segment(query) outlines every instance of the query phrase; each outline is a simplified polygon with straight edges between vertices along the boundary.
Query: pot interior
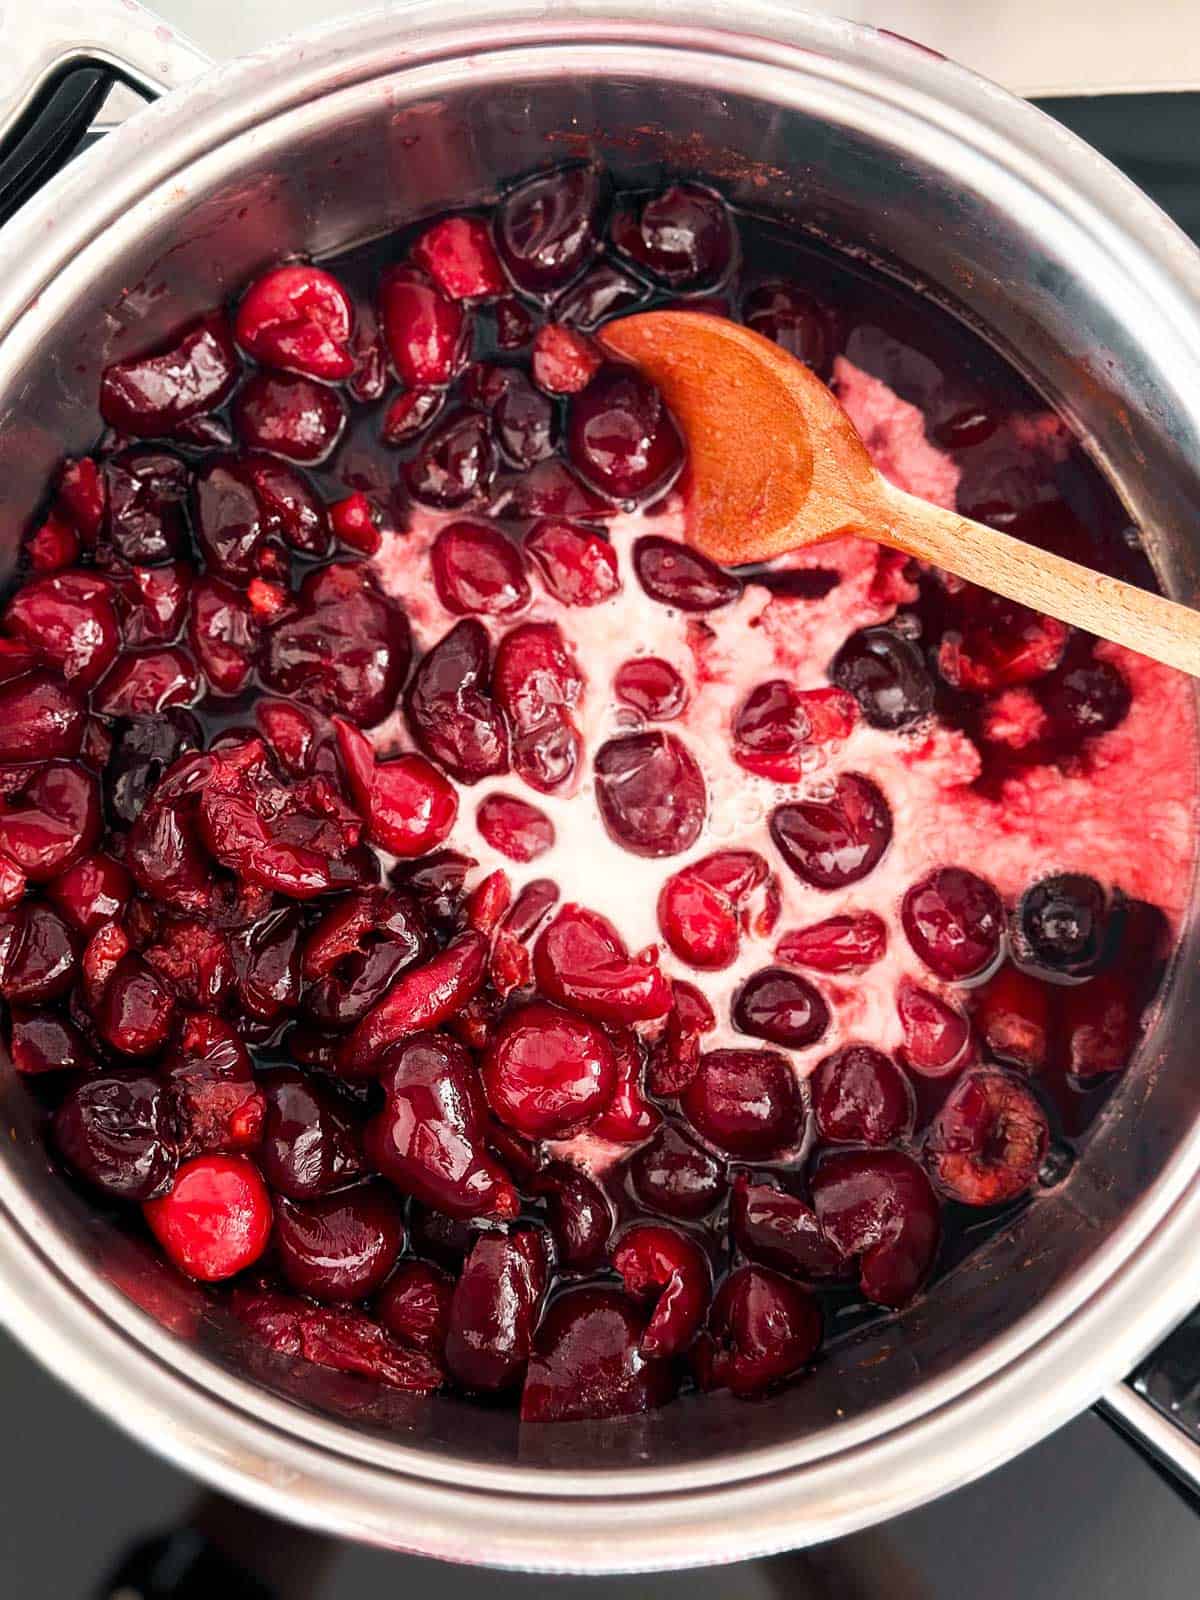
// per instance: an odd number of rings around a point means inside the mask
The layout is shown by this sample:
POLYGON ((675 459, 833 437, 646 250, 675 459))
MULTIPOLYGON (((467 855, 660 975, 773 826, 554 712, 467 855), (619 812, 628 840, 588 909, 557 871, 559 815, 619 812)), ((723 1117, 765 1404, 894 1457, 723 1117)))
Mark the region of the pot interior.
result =
MULTIPOLYGON (((517 39, 466 58, 360 72, 354 60, 213 147, 194 149, 153 188, 104 229, 99 224, 61 275, 47 282, 34 339, 28 325, 0 350, 2 558, 8 567, 57 459, 94 443, 97 376, 107 361, 154 344, 188 308, 202 309, 230 295, 262 266, 293 253, 325 255, 433 211, 486 201, 507 181, 573 156, 600 157, 623 185, 650 186, 675 173, 699 174, 744 209, 775 216, 915 284, 984 331, 1079 428, 1139 525, 1160 530, 1152 549, 1166 589, 1180 599, 1196 600, 1200 445, 1184 390, 1188 353, 1171 347, 1169 306, 1138 276, 1120 238, 1086 230, 1057 209, 1052 176, 1020 173, 934 105, 892 94, 864 69, 830 75, 819 55, 746 61, 716 35, 674 46, 652 36, 634 48, 600 39, 568 46, 517 39)), ((1189 929, 1176 978, 1143 1047, 1069 1182, 1031 1208, 901 1316, 846 1338, 824 1357, 817 1375, 762 1405, 697 1396, 635 1421, 518 1430, 513 1417, 446 1398, 399 1397, 309 1365, 295 1369, 249 1345, 50 1172, 31 1099, 8 1071, 1 1081, 9 1194, 25 1219, 36 1218, 43 1250, 85 1296, 103 1279, 123 1290, 168 1330, 193 1381, 216 1386, 220 1373, 252 1379, 291 1403, 287 1425, 303 1432, 321 1415, 355 1431, 349 1452, 390 1444, 461 1466, 582 1470, 711 1465, 785 1443, 810 1457, 838 1448, 888 1404, 919 1412, 946 1396, 970 1360, 994 1358, 1047 1327, 1193 1130, 1200 1085, 1185 1047, 1195 1020, 1195 936, 1189 929)), ((153 114, 118 138, 154 143, 153 114)))

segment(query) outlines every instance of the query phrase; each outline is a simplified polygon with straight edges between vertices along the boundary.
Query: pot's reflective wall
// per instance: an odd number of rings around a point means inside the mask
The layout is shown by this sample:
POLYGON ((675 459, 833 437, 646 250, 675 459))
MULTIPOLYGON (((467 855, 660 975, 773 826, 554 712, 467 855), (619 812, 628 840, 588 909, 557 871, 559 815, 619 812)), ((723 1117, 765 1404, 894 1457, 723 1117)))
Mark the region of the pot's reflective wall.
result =
MULTIPOLYGON (((1197 595, 1200 447, 1176 402, 1170 362, 1145 358, 1142 324, 1130 325, 1124 268, 1103 239, 1082 239, 1037 205, 1017 206, 1013 178, 945 129, 921 126, 905 104, 864 112, 855 94, 764 67, 742 75, 734 63, 684 49, 580 46, 557 56, 527 44, 431 77, 418 68, 389 83, 357 84, 261 126, 183 172, 145 207, 137 253, 108 260, 99 245, 78 262, 80 286, 3 394, 0 410, 0 524, 9 558, 58 458, 93 443, 97 376, 105 361, 151 344, 178 320, 180 305, 202 307, 226 297, 262 265, 292 252, 327 253, 423 213, 489 196, 508 179, 572 156, 600 156, 623 182, 654 183, 667 171, 702 172, 740 206, 784 216, 838 244, 886 263, 981 324, 1089 437, 1141 525, 1160 529, 1155 552, 1168 589, 1185 600, 1197 595)), ((113 1235, 50 1172, 24 1092, 4 1075, 5 1155, 36 1199, 60 1266, 82 1259, 96 1265, 166 1326, 276 1390, 382 1436, 465 1460, 608 1469, 709 1459, 823 1431, 943 1376, 1068 1280, 1157 1174, 1195 1119, 1200 1088, 1189 1043, 1196 1013, 1191 936, 1170 1001, 1075 1175, 897 1321, 844 1343, 826 1359, 819 1377, 759 1406, 719 1396, 689 1401, 635 1422, 519 1431, 508 1418, 449 1400, 370 1395, 361 1383, 310 1367, 292 1371, 211 1322, 203 1294, 168 1279, 141 1247, 113 1235)))

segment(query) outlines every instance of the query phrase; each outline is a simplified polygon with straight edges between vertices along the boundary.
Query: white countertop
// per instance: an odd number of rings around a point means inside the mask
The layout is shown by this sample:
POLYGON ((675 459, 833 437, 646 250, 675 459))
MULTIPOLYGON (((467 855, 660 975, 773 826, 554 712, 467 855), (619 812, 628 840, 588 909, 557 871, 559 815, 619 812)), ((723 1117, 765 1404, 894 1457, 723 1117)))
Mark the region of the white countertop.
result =
MULTIPOLYGON (((872 23, 928 45, 1023 94, 1101 93, 1119 90, 1200 88, 1200 11, 1196 0, 1148 0, 1132 5, 1126 0, 838 0, 830 5, 808 0, 809 8, 872 23)), ((214 56, 228 57, 341 12, 364 9, 349 0, 156 0, 146 1, 214 56)))

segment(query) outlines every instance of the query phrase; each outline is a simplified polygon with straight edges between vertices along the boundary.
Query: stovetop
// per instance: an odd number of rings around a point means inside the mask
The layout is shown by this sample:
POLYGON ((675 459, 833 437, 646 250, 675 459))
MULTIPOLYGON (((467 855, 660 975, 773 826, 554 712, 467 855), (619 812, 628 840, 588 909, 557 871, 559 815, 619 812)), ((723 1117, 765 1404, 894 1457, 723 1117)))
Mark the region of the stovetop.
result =
MULTIPOLYGON (((601 1580, 532 1578, 449 1566, 327 1541, 258 1519, 250 1544, 276 1579, 273 1592, 248 1579, 240 1592, 226 1574, 198 1578, 188 1600, 360 1600, 406 1592, 453 1600, 487 1590, 489 1600, 527 1600, 531 1594, 621 1600, 652 1594, 656 1600, 783 1600, 1063 1600, 1194 1599, 1200 1547, 1200 1513, 1102 1421, 1087 1413, 1011 1464, 919 1511, 819 1549, 705 1572, 601 1580), (287 1575, 280 1589, 278 1551, 287 1551, 287 1575)), ((222 1543, 229 1529, 240 1540, 239 1514, 96 1416, 0 1334, 0 1406, 4 1437, 0 1489, 0 1600, 119 1600, 136 1600, 154 1589, 114 1586, 113 1572, 158 1569, 190 1559, 189 1536, 155 1547, 154 1536, 187 1527, 204 1527, 222 1543)), ((1046 108, 1110 156, 1200 241, 1200 94, 1056 99, 1046 108)), ((1200 1420, 1200 1320, 1193 1319, 1157 1366, 1147 1386, 1200 1420)))

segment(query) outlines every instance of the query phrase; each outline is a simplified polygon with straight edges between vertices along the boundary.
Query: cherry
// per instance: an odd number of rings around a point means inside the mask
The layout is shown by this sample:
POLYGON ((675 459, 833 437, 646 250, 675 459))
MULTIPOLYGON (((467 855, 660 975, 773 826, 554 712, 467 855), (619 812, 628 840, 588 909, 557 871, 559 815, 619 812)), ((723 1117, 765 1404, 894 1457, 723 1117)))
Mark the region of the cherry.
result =
POLYGON ((965 1076, 954 1088, 932 1123, 925 1144, 925 1156, 932 1175, 949 1196, 969 1205, 988 1206, 1013 1200, 1032 1186, 1049 1146, 1049 1132, 1045 1114, 1030 1090, 1017 1078, 998 1069, 982 1069, 965 1076))
POLYGON ((438 1269, 423 1261, 407 1260, 401 1262, 378 1296, 375 1309, 383 1328, 396 1340, 439 1364, 443 1361, 454 1286, 452 1280, 438 1269))
POLYGON ((650 721, 672 720, 680 715, 688 703, 688 688, 683 678, 673 665, 661 658, 644 656, 634 658, 623 663, 614 676, 613 685, 617 698, 633 708, 650 721))
POLYGON ((334 536, 349 547, 367 556, 377 554, 382 545, 382 538, 372 503, 363 492, 356 490, 329 506, 330 527, 334 536))
POLYGON ((403 391, 390 402, 381 425, 380 436, 383 443, 390 446, 400 446, 419 436, 438 418, 444 408, 446 397, 444 391, 432 389, 412 389, 403 391))
POLYGON ((1050 993, 1046 984, 1013 966, 1005 965, 985 984, 974 993, 973 1021, 989 1055, 998 1060, 1031 1072, 1041 1071, 1047 1063, 1050 1020, 1050 993))
POLYGON ((86 719, 83 706, 76 693, 54 674, 38 670, 0 683, 0 764, 76 756, 80 751, 86 719))
POLYGON ((602 1030, 593 1022, 556 1006, 538 1000, 508 1015, 496 1031, 483 1062, 482 1077, 492 1109, 502 1121, 529 1138, 559 1138, 571 1135, 607 1106, 616 1085, 616 1066, 612 1050, 602 1030))
POLYGON ((814 1210, 797 1197, 771 1183, 753 1183, 745 1173, 739 1173, 734 1180, 730 1209, 730 1234, 739 1251, 757 1261, 809 1283, 839 1278, 845 1274, 845 1260, 822 1236, 814 1210))
POLYGON ((480 1234, 470 1251, 452 1296, 445 1346, 446 1363, 451 1373, 468 1390, 496 1391, 511 1388, 522 1380, 548 1276, 548 1253, 543 1235, 530 1229, 511 1232, 480 1234))
POLYGON ((206 1151, 221 1150, 227 1153, 254 1149, 261 1143, 266 1103, 254 1080, 248 1052, 231 1026, 209 1013, 189 1016, 183 1024, 178 1052, 168 1063, 164 1075, 170 1089, 181 1155, 187 1157, 206 1151))
POLYGON ((191 494, 192 519, 199 545, 209 571, 234 581, 247 582, 264 565, 264 545, 268 534, 259 497, 243 459, 217 455, 202 465, 194 477, 191 494))
POLYGON ((451 382, 467 359, 470 331, 469 321, 461 304, 438 291, 423 272, 409 266, 390 267, 380 283, 379 302, 381 328, 391 361, 402 382, 411 390, 442 388, 451 382))
POLYGON ((424 855, 443 842, 453 827, 458 811, 457 793, 442 773, 422 756, 408 753, 382 763, 376 760, 372 744, 361 731, 339 717, 334 719, 338 744, 348 776, 350 789, 360 813, 366 818, 369 841, 401 859, 424 855))
POLYGON ((199 725, 188 711, 176 708, 152 718, 136 718, 119 728, 108 763, 106 787, 109 808, 119 822, 130 825, 141 815, 152 792, 166 771, 182 755, 197 748, 202 737, 199 725))
POLYGON ((542 1321, 526 1376, 521 1403, 521 1418, 524 1423, 576 1421, 637 1415, 667 1402, 675 1390, 670 1362, 647 1356, 639 1349, 645 1320, 629 1297, 608 1287, 581 1286, 555 1298, 542 1321))
POLYGON ((1052 973, 1072 977, 1083 977, 1093 974, 1111 953, 1114 920, 1103 888, 1095 879, 1080 873, 1066 873, 1045 878, 1024 893, 1017 909, 1015 940, 1020 957, 1052 973))
POLYGON ((530 1191, 545 1201, 550 1232, 555 1244, 557 1261, 560 1267, 569 1270, 583 1270, 595 1267, 603 1260, 614 1224, 613 1210, 602 1189, 583 1171, 567 1162, 552 1162, 538 1172, 529 1184, 530 1191))
POLYGON ((1115 665, 1105 660, 1095 659, 1087 663, 1073 666, 1051 676, 1037 687, 1038 697, 1058 737, 1072 742, 1109 732, 1125 720, 1133 700, 1127 679, 1115 665))
POLYGON ((175 342, 148 355, 110 364, 101 375, 99 405, 104 422, 122 433, 146 438, 182 433, 189 422, 220 407, 228 399, 238 376, 238 360, 226 318, 221 312, 210 312, 185 328, 175 342))
POLYGON ((471 783, 509 770, 509 738, 505 718, 488 692, 490 682, 488 634, 480 622, 466 619, 450 630, 420 662, 404 701, 409 725, 417 742, 437 764, 460 782, 471 783))
POLYGON ((697 1243, 678 1229, 655 1223, 636 1223, 624 1230, 611 1251, 612 1266, 622 1279, 625 1289, 636 1300, 653 1303, 652 1313, 639 1342, 640 1353, 649 1358, 668 1358, 681 1353, 690 1345, 705 1318, 711 1294, 712 1276, 708 1258, 697 1243))
POLYGON ((81 1033, 67 1020, 44 1011, 13 1007, 10 1013, 11 1028, 9 1050, 13 1066, 19 1073, 30 1075, 63 1071, 78 1073, 87 1073, 96 1071, 96 1062, 81 1033))
POLYGON ((727 1187, 722 1163, 675 1127, 668 1124, 661 1128, 650 1143, 635 1153, 629 1163, 629 1178, 634 1194, 646 1208, 683 1221, 696 1221, 710 1213, 724 1197, 727 1187))
POLYGON ((739 1398, 755 1398, 798 1374, 812 1359, 821 1343, 822 1321, 818 1303, 805 1288, 765 1267, 747 1265, 734 1270, 719 1287, 709 1316, 707 1340, 697 1354, 702 1387, 709 1389, 727 1387, 739 1398))
POLYGON ((441 529, 431 549, 432 570, 438 595, 446 609, 458 615, 477 614, 508 618, 527 608, 531 595, 520 550, 492 525, 462 519, 441 529))
POLYGON ((52 760, 38 769, 19 800, 0 813, 0 852, 27 878, 38 883, 56 878, 81 860, 95 846, 101 831, 100 796, 96 778, 77 764, 52 760))
POLYGON ((770 815, 770 834, 788 866, 796 875, 814 887, 825 890, 841 889, 866 877, 880 861, 890 844, 893 828, 891 810, 882 792, 868 777, 853 772, 840 774, 833 782, 830 798, 798 800, 779 806, 770 815))
POLYGON ((664 286, 675 289, 699 290, 713 287, 725 276, 735 253, 736 235, 728 210, 719 196, 698 184, 688 183, 674 184, 639 205, 626 203, 615 212, 610 232, 617 251, 664 286))
POLYGON ((633 565, 640 584, 650 597, 662 604, 690 614, 706 613, 735 602, 742 593, 742 582, 733 574, 724 570, 699 552, 677 541, 658 535, 645 535, 636 540, 633 549, 633 565))
MULTIPOLYGON (((512 885, 507 873, 502 869, 497 869, 484 877, 476 886, 468 897, 465 909, 466 924, 484 934, 493 934, 510 906, 512 898, 512 885)), ((476 1010, 485 1004, 484 996, 476 996, 476 1010)))
POLYGON ((684 461, 683 441, 657 387, 636 369, 610 362, 601 366, 587 389, 570 400, 567 430, 567 450, 571 463, 583 479, 595 489, 622 502, 644 501, 663 493, 675 481, 684 461))
POLYGON ((823 1235, 844 1257, 859 1256, 860 1288, 866 1299, 896 1309, 911 1300, 927 1278, 936 1255, 941 1233, 940 1206, 927 1177, 915 1160, 897 1150, 836 1152, 823 1157, 812 1176, 814 1206, 823 1235))
POLYGON ((1060 664, 1071 632, 1067 625, 1000 596, 970 586, 957 595, 956 609, 961 629, 950 629, 944 634, 938 653, 938 667, 946 681, 963 691, 991 693, 1040 678, 1060 664))
POLYGON ((295 695, 324 712, 341 714, 359 727, 371 727, 391 712, 408 673, 412 647, 410 626, 403 610, 381 592, 368 570, 363 564, 335 562, 307 574, 300 586, 295 614, 283 617, 266 631, 259 662, 266 684, 283 694, 295 695))
POLYGON ((711 1144, 733 1156, 745 1159, 767 1159, 795 1146, 801 1139, 805 1113, 795 1074, 787 1059, 774 1050, 722 1049, 702 1054, 697 1074, 680 1094, 680 1107, 690 1124, 711 1144))
POLYGON ((269 455, 250 454, 237 459, 237 468, 252 489, 264 533, 271 536, 278 535, 294 549, 305 555, 322 556, 329 552, 331 533, 327 509, 310 482, 298 468, 287 465, 269 455))
POLYGON ((74 565, 80 555, 80 539, 75 529, 53 513, 25 539, 25 550, 31 570, 37 573, 50 573, 74 565))
POLYGON ((766 880, 768 869, 765 861, 753 851, 721 851, 689 865, 669 878, 660 893, 657 910, 660 929, 674 954, 694 967, 713 971, 733 964, 739 948, 739 914, 753 890, 766 880))
POLYGON ((36 1004, 55 998, 69 989, 77 976, 76 940, 66 924, 51 907, 36 902, 26 901, 13 910, 0 913, 0 994, 11 1003, 36 1004))
POLYGON ((172 706, 193 704, 203 692, 200 676, 192 657, 182 648, 169 647, 165 649, 138 652, 126 651, 105 676, 94 692, 93 707, 104 716, 129 718, 153 716, 172 706))
POLYGON ((170 1259, 188 1276, 208 1282, 229 1278, 248 1267, 262 1255, 271 1232, 272 1216, 269 1195, 255 1167, 245 1157, 210 1154, 197 1157, 181 1166, 168 1193, 143 1202, 145 1219, 170 1259))
POLYGON ((643 1089, 643 1051, 637 1035, 631 1028, 609 1029, 609 1038, 616 1064, 617 1081, 613 1096, 607 1107, 593 1122, 590 1130, 597 1138, 619 1144, 641 1144, 652 1134, 661 1122, 661 1113, 646 1100, 643 1089))
POLYGON ((480 934, 469 930, 427 961, 403 972, 375 1007, 354 1028, 339 1052, 339 1070, 349 1077, 373 1075, 379 1057, 387 1048, 415 1033, 439 1026, 455 1015, 479 989, 486 974, 487 942, 480 934))
POLYGON ((840 1143, 889 1144, 911 1133, 915 1114, 915 1097, 906 1076, 887 1055, 869 1045, 852 1044, 822 1059, 812 1077, 812 1103, 818 1133, 822 1138, 840 1143))
POLYGON ((616 509, 611 502, 582 482, 561 459, 540 460, 513 483, 501 514, 508 517, 525 518, 549 517, 573 519, 604 518, 616 509))
POLYGON ((890 731, 908 727, 927 717, 933 708, 934 688, 917 645, 889 627, 880 626, 863 629, 847 638, 829 668, 833 682, 854 696, 868 725, 890 731))
POLYGON ((318 464, 331 455, 347 423, 345 407, 335 391, 304 376, 263 371, 252 374, 237 392, 232 407, 234 425, 238 438, 248 449, 265 451, 304 464, 318 464))
POLYGON ((186 511, 189 477, 185 462, 167 452, 135 447, 112 455, 103 465, 103 504, 107 511, 103 526, 113 550, 125 563, 154 566, 185 554, 187 547, 186 511))
POLYGON ((827 1030, 830 1020, 828 1005, 817 989, 804 978, 778 967, 767 967, 755 973, 739 988, 733 1002, 732 1015, 735 1028, 739 1031, 791 1049, 802 1049, 816 1042, 827 1030))
POLYGON ((557 429, 555 407, 549 398, 535 388, 519 367, 478 364, 469 369, 464 382, 466 398, 490 414, 496 439, 506 460, 519 469, 528 468, 550 456, 554 452, 557 429))
POLYGON ((911 1070, 926 1078, 940 1078, 954 1075, 964 1066, 970 1054, 971 1036, 970 1024, 963 1013, 933 992, 903 977, 897 991, 896 1005, 904 1033, 903 1059, 911 1070))
POLYGON ((282 1198, 275 1202, 275 1245, 282 1274, 293 1288, 318 1300, 336 1303, 363 1299, 377 1291, 393 1267, 406 1238, 399 1207, 387 1187, 379 1183, 369 1183, 302 1203, 282 1198))
POLYGON ((952 866, 936 869, 907 890, 902 905, 902 923, 913 951, 937 976, 948 982, 963 982, 987 973, 1000 956, 1004 931, 1004 910, 998 895, 988 882, 966 869, 952 866))
POLYGON ((264 365, 329 381, 337 381, 351 377, 356 367, 350 344, 353 331, 353 307, 344 289, 331 273, 310 264, 293 264, 275 268, 254 281, 243 296, 235 320, 235 337, 244 351, 264 365))
POLYGON ((481 835, 488 844, 512 861, 527 864, 553 848, 555 837, 554 824, 541 810, 518 798, 494 792, 480 801, 476 813, 476 824, 481 835))
POLYGON ((781 962, 831 973, 859 972, 881 960, 887 949, 887 929, 882 919, 873 911, 842 913, 783 936, 776 948, 776 956, 781 962))
POLYGON ((338 1189, 362 1174, 362 1159, 359 1135, 346 1109, 322 1085, 292 1068, 280 1068, 260 1078, 265 1104, 263 1139, 259 1161, 265 1178, 274 1191, 292 1200, 312 1200, 338 1189))
POLYGON ((509 276, 519 289, 542 295, 553 293, 578 275, 599 245, 597 227, 602 198, 602 178, 594 166, 572 165, 533 175, 507 192, 492 215, 496 249, 509 276))
POLYGON ((71 683, 81 690, 94 686, 114 661, 121 641, 109 582, 95 573, 76 570, 57 573, 27 581, 14 595, 3 612, 3 625, 71 683))
POLYGON ((494 308, 497 347, 505 351, 519 349, 528 343, 534 331, 534 319, 530 310, 515 298, 507 296, 498 301, 494 308))
POLYGON ((699 1068, 701 1035, 716 1028, 716 1019, 711 1007, 700 992, 687 983, 677 980, 672 984, 673 1004, 665 1029, 652 1048, 647 1075, 650 1090, 659 1097, 676 1097, 695 1076, 699 1068))
POLYGON ((233 1312, 258 1341, 277 1354, 289 1357, 303 1356, 305 1360, 338 1371, 356 1374, 382 1385, 403 1391, 423 1393, 440 1387, 444 1377, 440 1366, 426 1354, 398 1343, 364 1313, 344 1307, 314 1307, 304 1301, 275 1293, 234 1290, 230 1302, 233 1312))
POLYGON ((560 323, 592 332, 604 321, 645 301, 648 296, 646 287, 612 263, 603 259, 598 261, 574 284, 563 292, 553 304, 554 315, 560 323))
POLYGON ((258 630, 251 607, 242 592, 218 578, 205 577, 194 585, 188 624, 188 642, 212 690, 221 695, 236 695, 245 687, 253 667, 258 641, 258 630))
POLYGON ((504 293, 505 283, 486 222, 478 217, 451 216, 442 219, 424 232, 411 249, 414 261, 430 274, 442 292, 453 300, 490 298, 504 293))
POLYGON ((619 1024, 653 1020, 666 1015, 672 1004, 671 988, 657 966, 630 957, 626 946, 612 923, 598 913, 570 902, 562 908, 539 936, 534 953, 534 969, 539 987, 547 997, 599 1021, 619 1024))
POLYGON ((1061 992, 1060 1008, 1061 1050, 1066 1070, 1087 1088, 1095 1077, 1125 1070, 1132 1055, 1139 1033, 1139 1007, 1137 991, 1129 975, 1118 969, 1099 974, 1084 985, 1068 987, 1061 992))
POLYGON ((703 827, 707 810, 707 795, 702 771, 686 745, 672 733, 657 730, 620 736, 607 741, 596 753, 594 766, 597 803, 606 829, 615 842, 636 855, 659 857, 681 853, 695 843, 703 827))
POLYGON ((507 717, 512 730, 512 762, 514 770, 533 787, 545 792, 568 787, 575 777, 582 755, 582 739, 570 713, 583 692, 583 679, 555 622, 523 624, 506 634, 497 650, 493 676, 495 700, 507 717))
POLYGON ((546 323, 538 330, 533 343, 531 366, 534 381, 546 392, 553 395, 574 395, 585 389, 603 362, 603 354, 597 345, 584 334, 558 323, 546 323))
POLYGON ((95 1187, 120 1200, 145 1200, 163 1192, 171 1183, 177 1163, 168 1095, 156 1079, 127 1072, 88 1078, 70 1089, 54 1115, 52 1131, 55 1147, 70 1167, 95 1187))
POLYGON ((392 881, 402 890, 416 900, 422 915, 444 935, 449 935, 461 926, 464 903, 466 877, 477 864, 475 859, 453 851, 443 849, 417 861, 397 863, 391 874, 392 881))
POLYGON ((218 1009, 230 993, 235 977, 232 954, 225 934, 199 920, 164 918, 158 924, 156 942, 146 945, 142 953, 156 975, 176 999, 189 1006, 218 1009))
POLYGON ((542 519, 533 526, 525 538, 524 549, 550 594, 566 606, 591 606, 601 604, 620 590, 616 553, 606 539, 564 520, 542 519))
POLYGON ((170 1036, 174 1019, 174 1002, 149 965, 131 956, 120 964, 93 1011, 96 1028, 105 1043, 120 1054, 137 1057, 155 1054, 164 1046, 170 1036))
POLYGON ((123 634, 125 645, 133 647, 170 642, 177 636, 184 619, 193 587, 192 567, 182 562, 174 562, 162 567, 133 567, 128 574, 115 579, 126 606, 123 634))
POLYGON ((857 715, 856 701, 846 691, 834 688, 799 691, 788 680, 776 679, 756 686, 735 714, 733 724, 733 754, 738 763, 749 771, 782 782, 797 782, 805 775, 804 752, 808 746, 845 739, 853 729, 857 715))
POLYGON ((371 889, 344 897, 312 930, 304 946, 302 960, 303 975, 308 982, 304 995, 305 1008, 322 1026, 342 1030, 354 1026, 376 1005, 401 971, 430 954, 430 943, 423 916, 408 895, 371 889))
POLYGON ((364 1147, 369 1163, 400 1190, 454 1217, 515 1216, 519 1205, 515 1190, 502 1169, 486 1152, 486 1105, 476 1069, 461 1043, 442 1035, 419 1032, 388 1053, 381 1080, 386 1099, 383 1109, 365 1126, 364 1147))
POLYGON ((749 328, 774 342, 810 367, 821 377, 826 378, 832 366, 835 338, 832 320, 828 311, 799 286, 791 283, 775 281, 762 284, 746 295, 742 305, 742 319, 749 328))
POLYGON ((431 430, 418 452, 403 467, 402 476, 409 493, 417 500, 437 508, 453 509, 484 499, 489 491, 496 468, 496 455, 491 426, 485 414, 468 408, 452 411, 431 430))

